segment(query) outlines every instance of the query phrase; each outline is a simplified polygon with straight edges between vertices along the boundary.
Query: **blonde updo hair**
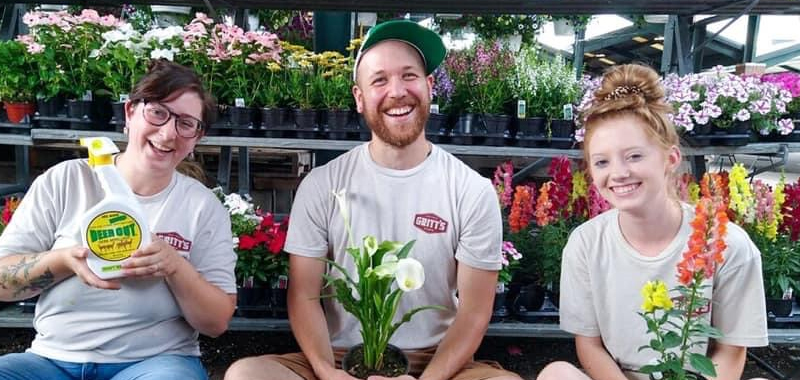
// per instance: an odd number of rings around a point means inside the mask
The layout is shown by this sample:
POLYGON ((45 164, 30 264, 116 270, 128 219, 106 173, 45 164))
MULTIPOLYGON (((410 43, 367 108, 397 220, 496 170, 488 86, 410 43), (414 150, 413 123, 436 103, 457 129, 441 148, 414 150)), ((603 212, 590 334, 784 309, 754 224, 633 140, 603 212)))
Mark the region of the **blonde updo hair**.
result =
POLYGON ((588 145, 599 121, 617 117, 631 115, 637 117, 647 125, 646 132, 649 137, 666 151, 673 146, 679 146, 679 138, 673 124, 667 116, 673 110, 665 101, 665 92, 660 83, 660 75, 650 67, 639 64, 626 64, 611 67, 604 73, 600 87, 595 91, 592 105, 582 115, 585 121, 584 150, 584 162, 589 162, 588 145))

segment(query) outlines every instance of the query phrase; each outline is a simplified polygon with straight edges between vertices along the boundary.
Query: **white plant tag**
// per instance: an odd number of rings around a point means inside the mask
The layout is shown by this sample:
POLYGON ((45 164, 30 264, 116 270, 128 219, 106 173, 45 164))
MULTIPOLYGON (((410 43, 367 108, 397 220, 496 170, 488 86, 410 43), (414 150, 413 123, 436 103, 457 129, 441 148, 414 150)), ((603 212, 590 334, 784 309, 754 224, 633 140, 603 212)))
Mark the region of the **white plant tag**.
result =
POLYGON ((129 94, 121 94, 120 93, 118 102, 124 102, 128 101, 129 97, 129 94))
POLYGON ((517 105, 517 117, 518 119, 522 119, 526 118, 526 101, 524 100, 518 100, 517 105))
POLYGON ((572 104, 565 104, 562 109, 563 113, 563 119, 568 120, 572 120, 573 118, 573 108, 572 104))
POLYGON ((235 106, 238 107, 245 107, 245 102, 243 98, 236 98, 235 101, 235 106))
POLYGON ((436 103, 432 103, 430 106, 430 114, 438 114, 439 112, 439 105, 436 103))
POLYGON ((92 93, 91 90, 87 90, 84 94, 82 98, 82 100, 87 101, 92 101, 93 99, 92 93))

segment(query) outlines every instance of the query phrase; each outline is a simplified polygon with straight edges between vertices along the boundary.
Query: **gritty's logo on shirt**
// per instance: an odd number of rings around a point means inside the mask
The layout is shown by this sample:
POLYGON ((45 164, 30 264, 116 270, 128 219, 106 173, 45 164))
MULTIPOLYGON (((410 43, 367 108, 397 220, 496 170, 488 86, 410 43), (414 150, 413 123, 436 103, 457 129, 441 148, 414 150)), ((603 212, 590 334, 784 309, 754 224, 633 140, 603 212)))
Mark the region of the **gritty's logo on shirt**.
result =
POLYGON ((156 235, 160 238, 166 242, 176 250, 186 252, 185 257, 191 251, 192 242, 182 237, 179 233, 175 232, 157 232, 156 235))
POLYGON ((414 225, 421 230, 425 232, 430 234, 437 233, 442 233, 447 232, 448 222, 444 220, 440 217, 435 214, 431 213, 425 213, 423 214, 416 214, 414 218, 414 225))

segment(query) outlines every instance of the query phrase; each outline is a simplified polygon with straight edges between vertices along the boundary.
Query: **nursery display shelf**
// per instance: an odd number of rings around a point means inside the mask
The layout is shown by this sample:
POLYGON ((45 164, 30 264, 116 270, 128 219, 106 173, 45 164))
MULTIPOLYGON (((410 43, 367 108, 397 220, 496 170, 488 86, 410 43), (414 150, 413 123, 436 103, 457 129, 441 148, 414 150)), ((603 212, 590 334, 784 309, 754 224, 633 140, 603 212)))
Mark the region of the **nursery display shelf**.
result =
MULTIPOLYGON (((364 143, 360 141, 340 140, 304 139, 249 137, 219 136, 206 136, 201 139, 200 145, 239 147, 264 147, 294 149, 323 150, 347 150, 364 143)), ((529 148, 523 147, 499 146, 461 145, 439 144, 442 148, 456 155, 481 155, 535 157, 552 157, 564 155, 573 158, 578 158, 582 156, 582 151, 577 149, 529 148)), ((780 152, 784 145, 789 152, 800 152, 800 143, 751 143, 744 146, 734 146, 682 147, 683 154, 687 156, 694 156, 728 154, 771 154, 780 152)), ((59 129, 32 129, 30 137, 34 143, 43 140, 77 141, 80 137, 106 136, 117 142, 124 142, 127 138, 120 132, 59 129)), ((25 142, 22 138, 11 135, 3 134, 0 139, 15 138, 25 142)))
POLYGON ((33 146, 33 140, 30 135, 14 134, 0 134, 0 145, 12 145, 29 146, 33 146))
MULTIPOLYGON (((528 323, 513 321, 490 323, 486 336, 519 337, 556 338, 571 338, 572 335, 560 329, 556 323, 528 323)), ((290 327, 287 319, 258 318, 248 318, 234 317, 229 324, 230 331, 289 331, 290 327)), ((33 313, 23 313, 21 308, 15 305, 10 305, 0 309, 0 328, 32 328, 33 313)), ((769 328, 769 342, 776 344, 800 344, 800 328, 769 328)), ((800 314, 792 318, 800 323, 800 314)))

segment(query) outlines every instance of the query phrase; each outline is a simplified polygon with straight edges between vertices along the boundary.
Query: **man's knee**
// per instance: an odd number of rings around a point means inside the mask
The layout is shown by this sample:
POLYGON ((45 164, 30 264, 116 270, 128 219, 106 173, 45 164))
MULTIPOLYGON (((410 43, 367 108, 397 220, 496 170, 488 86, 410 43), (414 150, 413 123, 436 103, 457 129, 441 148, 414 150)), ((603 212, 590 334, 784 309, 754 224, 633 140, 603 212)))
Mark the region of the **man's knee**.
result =
POLYGON ((270 357, 270 355, 263 355, 265 356, 249 357, 237 360, 227 369, 224 376, 224 380, 244 380, 265 379, 274 378, 269 374, 278 374, 288 369, 280 363, 270 357))
POLYGON ((549 364, 540 372, 536 379, 539 380, 554 380, 577 379, 584 379, 588 378, 578 369, 573 365, 567 362, 557 361, 549 364))

